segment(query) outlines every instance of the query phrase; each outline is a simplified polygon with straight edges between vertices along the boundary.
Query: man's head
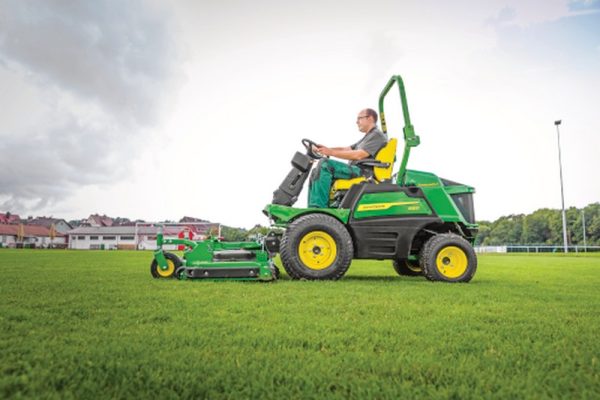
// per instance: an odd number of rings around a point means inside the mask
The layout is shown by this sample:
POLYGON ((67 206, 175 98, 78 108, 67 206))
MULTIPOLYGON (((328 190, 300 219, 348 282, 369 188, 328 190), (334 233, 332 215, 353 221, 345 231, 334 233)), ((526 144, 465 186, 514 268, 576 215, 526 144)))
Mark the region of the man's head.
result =
POLYGON ((378 118, 377 113, 372 109, 368 108, 363 110, 358 113, 356 122, 359 130, 360 131, 366 134, 377 125, 376 124, 378 118))

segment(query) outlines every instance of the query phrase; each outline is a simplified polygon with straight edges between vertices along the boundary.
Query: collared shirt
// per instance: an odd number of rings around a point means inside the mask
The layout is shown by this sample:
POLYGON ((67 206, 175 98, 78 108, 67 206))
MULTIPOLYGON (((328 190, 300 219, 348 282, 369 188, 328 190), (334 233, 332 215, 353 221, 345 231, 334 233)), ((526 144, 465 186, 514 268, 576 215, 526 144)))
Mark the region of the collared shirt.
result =
MULTIPOLYGON (((375 158, 378 151, 386 145, 388 140, 386 135, 376 126, 375 126, 356 143, 350 146, 352 150, 362 149, 368 153, 371 158, 375 158)), ((359 165, 358 167, 361 169, 362 175, 368 177, 373 175, 373 167, 359 165)), ((359 160, 353 160, 348 163, 354 166, 359 160)))
MULTIPOLYGON (((362 149, 368 153, 370 157, 374 158, 379 150, 385 146, 388 140, 387 135, 382 132, 377 126, 375 126, 356 143, 350 146, 352 150, 362 149)), ((355 161, 352 161, 351 164, 355 164, 355 161)))

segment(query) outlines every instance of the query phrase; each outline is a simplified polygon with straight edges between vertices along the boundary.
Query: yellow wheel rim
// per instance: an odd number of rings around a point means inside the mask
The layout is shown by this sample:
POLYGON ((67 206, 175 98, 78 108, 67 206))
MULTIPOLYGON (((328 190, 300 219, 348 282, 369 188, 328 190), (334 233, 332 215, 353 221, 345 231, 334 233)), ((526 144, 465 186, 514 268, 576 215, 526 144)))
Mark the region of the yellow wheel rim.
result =
POLYGON ((175 265, 173 261, 169 259, 167 259, 167 269, 163 270, 160 266, 157 265, 157 272, 160 277, 170 277, 174 274, 175 270, 175 265))
POLYGON ((466 254, 461 248, 454 246, 448 246, 441 249, 438 254, 436 260, 436 266, 441 274, 448 278, 458 278, 466 272, 468 265, 468 259, 466 254))
POLYGON ((406 264, 406 268, 410 269, 413 272, 419 272, 423 271, 420 269, 422 268, 417 265, 412 264, 407 261, 406 264))
POLYGON ((406 267, 410 270, 414 272, 420 272, 422 271, 421 267, 417 264, 416 265, 411 262, 410 263, 407 259, 405 262, 406 267))
POLYGON ((335 241, 331 235, 323 231, 313 231, 306 234, 300 241, 298 249, 299 258, 306 267, 315 270, 322 270, 328 268, 334 263, 337 253, 337 247, 335 241))

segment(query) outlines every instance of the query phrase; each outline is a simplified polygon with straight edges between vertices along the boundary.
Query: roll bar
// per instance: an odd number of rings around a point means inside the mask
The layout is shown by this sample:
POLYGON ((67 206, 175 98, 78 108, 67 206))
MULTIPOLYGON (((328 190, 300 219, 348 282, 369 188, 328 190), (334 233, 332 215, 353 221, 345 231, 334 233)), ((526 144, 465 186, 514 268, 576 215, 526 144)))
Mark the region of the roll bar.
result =
POLYGON ((390 79, 382 91, 379 98, 379 109, 381 124, 383 132, 387 134, 387 128, 384 109, 384 99, 394 84, 396 82, 399 89, 404 121, 404 127, 403 129, 405 144, 401 164, 397 176, 396 183, 399 185, 404 185, 406 172, 406 167, 410 153, 410 149, 419 145, 420 144, 420 140, 419 136, 415 134, 414 128, 410 121, 410 118, 404 85, 400 75, 393 75, 390 79))

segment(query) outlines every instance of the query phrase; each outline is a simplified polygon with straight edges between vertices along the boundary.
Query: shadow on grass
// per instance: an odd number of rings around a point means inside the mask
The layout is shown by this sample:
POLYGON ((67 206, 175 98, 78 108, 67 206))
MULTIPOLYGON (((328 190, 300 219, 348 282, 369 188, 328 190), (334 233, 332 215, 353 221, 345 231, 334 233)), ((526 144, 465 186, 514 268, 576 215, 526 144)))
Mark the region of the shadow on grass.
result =
POLYGON ((418 277, 412 278, 406 278, 395 276, 388 276, 366 275, 347 275, 342 278, 343 281, 371 281, 390 282, 413 281, 422 280, 418 277))
MULTIPOLYGON (((417 282, 421 281, 426 282, 425 278, 417 277, 403 277, 387 276, 351 275, 347 275, 336 281, 328 280, 324 280, 321 282, 345 282, 349 281, 378 282, 417 282)), ((296 282, 309 281, 304 279, 296 280, 292 280, 288 275, 283 275, 278 279, 282 281, 296 282)), ((319 280, 314 280, 315 283, 319 280)))
POLYGON ((399 284, 415 283, 424 284, 460 284, 477 285, 483 283, 487 283, 486 279, 482 281, 475 277, 471 282, 465 283, 460 282, 458 283, 438 282, 428 281, 425 277, 421 276, 372 276, 350 275, 342 278, 343 281, 352 281, 375 282, 395 282, 399 284))

